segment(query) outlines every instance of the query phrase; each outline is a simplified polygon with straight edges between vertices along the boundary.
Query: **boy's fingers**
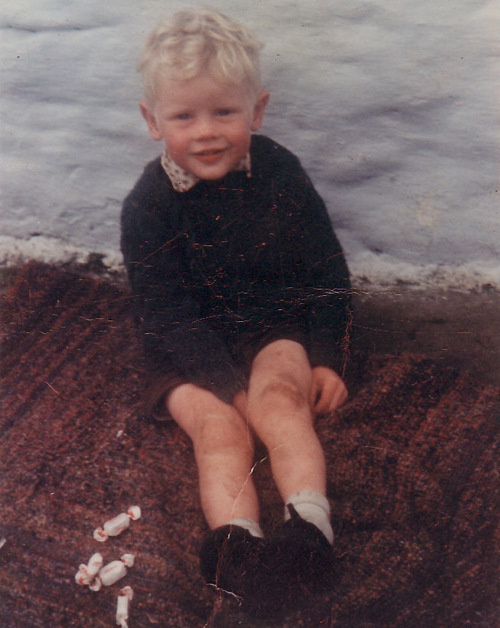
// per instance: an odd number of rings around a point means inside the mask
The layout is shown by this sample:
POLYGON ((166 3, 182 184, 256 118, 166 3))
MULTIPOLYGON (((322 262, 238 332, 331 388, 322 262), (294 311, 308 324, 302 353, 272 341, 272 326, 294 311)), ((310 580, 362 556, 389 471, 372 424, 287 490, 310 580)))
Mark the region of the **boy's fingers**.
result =
POLYGON ((348 397, 347 388, 343 385, 337 389, 334 400, 333 401, 333 405, 332 410, 337 408, 344 404, 348 397))
POLYGON ((316 393, 313 407, 315 412, 320 413, 324 413, 328 412, 331 408, 332 395, 333 391, 330 386, 320 384, 316 386, 316 393))
POLYGON ((314 407, 314 411, 317 413, 324 413, 328 412, 330 408, 330 404, 328 399, 324 393, 323 391, 323 393, 319 398, 316 403, 314 407))
POLYGON ((314 410, 318 413, 324 413, 332 411, 343 404, 347 400, 348 396, 347 388, 340 379, 335 382, 330 382, 318 391, 314 401, 314 410))
POLYGON ((346 387, 344 383, 340 380, 340 384, 337 388, 337 400, 336 407, 340 406, 341 405, 347 401, 348 397, 348 392, 346 387))

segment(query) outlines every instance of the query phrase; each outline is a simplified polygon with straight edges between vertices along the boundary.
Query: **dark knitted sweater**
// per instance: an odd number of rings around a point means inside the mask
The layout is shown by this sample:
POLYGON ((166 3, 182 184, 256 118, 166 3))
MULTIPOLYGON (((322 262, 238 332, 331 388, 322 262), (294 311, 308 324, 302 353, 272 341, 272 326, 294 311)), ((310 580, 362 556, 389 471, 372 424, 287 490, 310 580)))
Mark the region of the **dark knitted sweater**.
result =
POLYGON ((251 146, 252 177, 234 171, 219 181, 201 181, 184 194, 175 192, 158 159, 150 163, 124 203, 122 215, 122 249, 132 291, 136 298, 145 351, 154 377, 193 382, 229 401, 242 385, 238 375, 236 346, 239 338, 257 338, 267 334, 270 339, 289 338, 299 340, 307 350, 312 366, 323 365, 338 370, 341 359, 341 347, 349 323, 350 291, 348 271, 340 244, 335 236, 324 204, 295 156, 268 138, 254 135, 251 146))

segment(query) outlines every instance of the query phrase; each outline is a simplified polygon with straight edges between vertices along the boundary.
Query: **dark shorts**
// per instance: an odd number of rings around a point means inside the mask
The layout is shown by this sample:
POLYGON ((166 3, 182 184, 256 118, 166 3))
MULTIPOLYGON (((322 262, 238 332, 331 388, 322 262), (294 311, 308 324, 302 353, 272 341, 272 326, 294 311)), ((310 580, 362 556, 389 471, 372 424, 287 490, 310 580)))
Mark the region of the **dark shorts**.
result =
MULTIPOLYGON (((285 324, 267 327, 264 331, 234 327, 221 334, 234 361, 234 365, 242 391, 247 389, 253 362, 260 351, 273 342, 285 339, 297 342, 307 350, 307 333, 300 325, 292 324, 285 324)), ((189 382, 182 375, 174 371, 164 372, 159 376, 152 376, 146 391, 146 411, 158 420, 172 420, 166 409, 165 399, 172 390, 178 386, 189 382)), ((221 390, 217 392, 221 398, 226 399, 230 397, 229 391, 221 390)))
POLYGON ((298 326, 290 325, 282 325, 260 333, 254 332, 245 332, 237 334, 236 338, 229 338, 227 342, 236 364, 241 372, 245 384, 244 388, 247 388, 252 365, 257 355, 268 345, 276 341, 285 339, 297 342, 303 346, 307 351, 307 335, 305 331, 298 326))

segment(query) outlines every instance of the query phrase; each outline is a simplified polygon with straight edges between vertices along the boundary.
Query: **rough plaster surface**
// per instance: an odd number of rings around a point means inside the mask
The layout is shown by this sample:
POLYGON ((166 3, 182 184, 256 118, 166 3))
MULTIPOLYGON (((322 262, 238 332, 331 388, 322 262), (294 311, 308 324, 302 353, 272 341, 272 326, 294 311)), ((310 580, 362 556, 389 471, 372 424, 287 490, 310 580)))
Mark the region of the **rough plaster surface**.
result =
MULTIPOLYGON (((402 281, 412 284, 473 287, 489 284, 500 286, 500 252, 498 195, 499 119, 497 104, 500 48, 498 44, 499 9, 493 0, 465 0, 459 4, 427 0, 378 0, 360 3, 282 0, 249 3, 242 0, 215 0, 210 4, 249 24, 266 44, 263 55, 264 76, 273 97, 263 131, 297 153, 324 197, 356 280, 372 287, 402 281)), ((150 140, 136 106, 141 93, 134 67, 143 39, 159 17, 187 4, 183 2, 150 0, 67 3, 60 0, 4 0, 0 26, 2 53, 0 248, 0 260, 32 257, 50 260, 103 252, 109 265, 120 264, 118 217, 122 200, 148 161, 162 148, 150 140)))

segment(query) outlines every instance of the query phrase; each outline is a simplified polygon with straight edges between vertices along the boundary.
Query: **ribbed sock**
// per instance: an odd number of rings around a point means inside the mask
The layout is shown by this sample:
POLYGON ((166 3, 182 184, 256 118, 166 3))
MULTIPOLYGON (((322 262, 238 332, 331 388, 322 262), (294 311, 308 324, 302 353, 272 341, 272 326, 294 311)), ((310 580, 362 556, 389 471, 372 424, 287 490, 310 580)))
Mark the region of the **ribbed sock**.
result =
MULTIPOLYGON (((334 536, 333 530, 330 521, 330 505, 327 498, 320 493, 310 490, 302 490, 291 495, 286 502, 286 504, 291 504, 302 519, 316 526, 324 535, 330 544, 333 544, 334 536)), ((285 504, 285 522, 290 518, 290 514, 285 504)))
POLYGON ((263 538, 264 536, 263 532, 260 526, 257 522, 250 518, 241 517, 237 517, 230 520, 228 525, 235 525, 245 529, 253 536, 259 538, 263 538))

